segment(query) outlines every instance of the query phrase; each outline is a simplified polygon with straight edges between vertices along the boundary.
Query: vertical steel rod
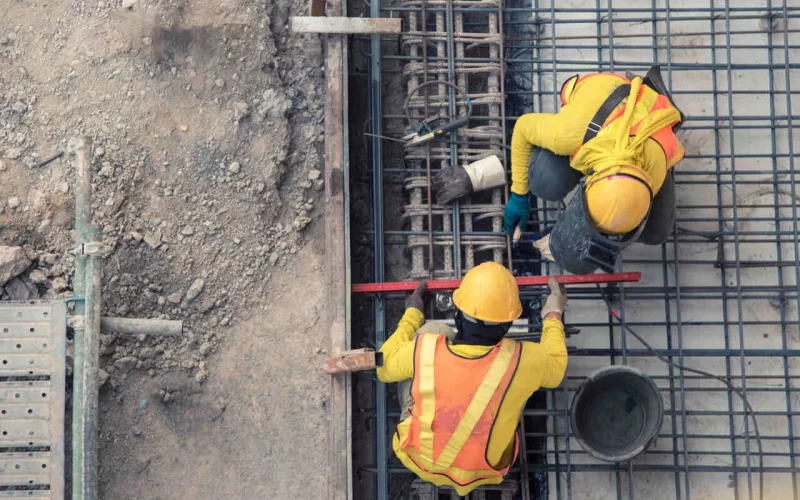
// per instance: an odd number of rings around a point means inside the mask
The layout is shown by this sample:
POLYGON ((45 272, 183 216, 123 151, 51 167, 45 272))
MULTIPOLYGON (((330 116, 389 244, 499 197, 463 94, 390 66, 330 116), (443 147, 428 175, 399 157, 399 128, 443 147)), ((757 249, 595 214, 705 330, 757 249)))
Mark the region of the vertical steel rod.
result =
MULTIPOLYGON (((730 91, 733 87, 732 66, 730 11, 730 0, 725 0, 726 65, 726 85, 728 92, 727 96, 728 120, 728 138, 731 158, 730 159, 732 208, 734 231, 735 280, 736 284, 738 335, 740 354, 739 358, 741 387, 742 395, 747 396, 746 365, 744 350, 744 336, 742 298, 742 292, 740 256, 740 243, 738 213, 737 206, 738 202, 735 151, 735 135, 733 127, 734 116, 733 97, 730 91)), ((741 400, 741 405, 744 412, 744 430, 748 496, 749 500, 753 500, 753 493, 750 442, 750 425, 745 402, 741 400)))
MULTIPOLYGON (((789 16, 787 2, 789 0, 784 0, 782 4, 782 26, 784 46, 785 99, 787 115, 789 177, 791 205, 792 215, 791 219, 794 263, 794 284, 797 290, 800 291, 800 241, 800 233, 798 229, 798 203, 796 190, 798 180, 796 174, 794 153, 792 107, 792 93, 789 66, 790 68, 789 45, 789 16)), ((790 445, 792 473, 792 481, 794 497, 798 499, 797 470, 795 463, 795 445, 793 431, 792 419, 789 418, 790 445)), ((796 311, 800 311, 800 292, 796 298, 796 311)), ((784 358, 784 372, 788 377, 788 359, 784 358)), ((787 332, 784 326, 782 334, 785 347, 787 332)), ((783 313, 783 293, 778 297, 781 301, 783 313)), ((787 379, 786 388, 788 393, 789 384, 787 379)), ((775 230, 780 231, 779 224, 775 230)), ((791 404, 787 397, 787 405, 791 404)), ((783 272, 779 269, 778 274, 783 272)), ((773 90, 772 86, 769 90, 773 90)))
MULTIPOLYGON (((373 221, 373 280, 381 283, 384 279, 383 170, 382 138, 383 133, 382 114, 381 58, 381 44, 380 35, 372 35, 370 41, 370 84, 369 91, 372 134, 373 221)), ((377 496, 378 500, 386 500, 388 492, 388 453, 386 399, 386 385, 378 381, 375 387, 377 429, 376 438, 377 496)), ((385 321, 385 306, 383 297, 377 296, 373 299, 374 309, 375 345, 378 350, 386 340, 385 321)), ((372 0, 370 7, 370 16, 377 19, 381 13, 380 0, 372 0)))
MULTIPOLYGON (((777 125, 775 105, 777 95, 769 94, 769 114, 771 118, 770 143, 771 154, 773 157, 771 161, 773 171, 772 180, 775 228, 780 230, 780 210, 781 204, 778 171, 776 125, 777 125)), ((775 82, 773 44, 773 34, 771 30, 767 34, 767 58, 770 68, 768 74, 768 88, 770 92, 776 89, 775 82)), ((781 345, 784 350, 788 349, 786 321, 786 303, 782 294, 778 294, 781 331, 781 345)), ((793 404, 790 389, 791 383, 789 377, 789 357, 785 355, 783 360, 784 383, 787 414, 792 411, 793 404)), ((795 449, 795 440, 793 420, 792 416, 787 416, 787 424, 789 444, 790 464, 792 469, 796 470, 795 449)), ((783 258, 783 251, 780 238, 776 236, 776 260, 780 262, 783 258)), ((793 473, 791 479, 794 498, 798 498, 796 474, 793 473)), ((784 283, 783 272, 778 268, 776 271, 778 286, 783 287, 784 283)), ((772 0, 767 0, 767 9, 772 12, 772 0)), ((783 20, 788 23, 788 18, 783 20)))
MULTIPOLYGON (((452 0, 446 0, 446 18, 447 46, 446 50, 447 58, 447 70, 448 82, 455 84, 455 47, 453 39, 454 26, 453 9, 452 0)), ((460 279, 462 275, 461 250, 460 239, 460 226, 459 207, 460 203, 457 201, 452 204, 453 255, 453 265, 456 279, 460 279)), ((450 135, 450 155, 449 164, 452 166, 458 166, 458 150, 456 140, 458 132, 454 131, 450 135)), ((448 87, 449 116, 451 120, 455 120, 457 115, 456 100, 455 92, 452 87, 448 87)))

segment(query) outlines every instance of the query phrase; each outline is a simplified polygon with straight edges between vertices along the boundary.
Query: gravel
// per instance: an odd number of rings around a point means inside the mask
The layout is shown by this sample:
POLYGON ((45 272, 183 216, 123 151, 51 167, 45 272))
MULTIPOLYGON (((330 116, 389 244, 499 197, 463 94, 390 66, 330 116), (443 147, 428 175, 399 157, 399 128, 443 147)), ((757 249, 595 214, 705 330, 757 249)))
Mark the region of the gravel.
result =
POLYGON ((150 233, 145 233, 144 238, 143 238, 145 242, 150 248, 155 249, 162 245, 162 235, 161 231, 157 231, 150 233))
POLYGON ((0 286, 2 286, 11 279, 19 275, 31 265, 31 261, 27 257, 22 247, 0 246, 0 286))
POLYGON ((126 356, 118 359, 114 362, 114 366, 123 372, 128 372, 136 367, 137 363, 139 362, 138 358, 131 356, 126 356))
POLYGON ((193 300, 198 297, 203 290, 205 284, 203 279, 196 279, 189 288, 186 293, 186 298, 187 302, 191 302, 193 300))

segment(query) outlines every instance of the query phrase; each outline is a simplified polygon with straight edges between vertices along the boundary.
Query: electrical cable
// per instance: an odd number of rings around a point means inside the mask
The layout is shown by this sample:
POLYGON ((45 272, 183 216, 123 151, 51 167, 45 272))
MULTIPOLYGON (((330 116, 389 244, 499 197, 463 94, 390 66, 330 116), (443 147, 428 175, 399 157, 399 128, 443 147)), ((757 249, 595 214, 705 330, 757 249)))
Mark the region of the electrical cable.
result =
MULTIPOLYGON (((404 108, 407 119, 410 124, 415 123, 410 114, 410 107, 409 107, 411 99, 418 91, 425 87, 433 85, 443 85, 453 89, 454 90, 465 97, 465 102, 468 107, 466 117, 470 117, 472 113, 472 102, 469 96, 466 92, 456 85, 447 81, 431 80, 418 85, 412 92, 408 94, 404 103, 404 108)), ((454 120, 454 116, 449 119, 454 120)))
MULTIPOLYGON (((752 421, 758 449, 759 459, 759 499, 764 500, 764 459, 761 436, 759 430, 755 412, 743 390, 736 387, 723 377, 698 369, 686 367, 681 364, 671 361, 666 357, 660 354, 627 324, 621 316, 614 308, 612 304, 598 283, 597 287, 612 317, 616 319, 622 327, 642 344, 647 350, 664 363, 680 370, 690 372, 708 378, 716 380, 723 384, 733 392, 737 394, 745 405, 748 413, 752 416, 752 421)), ((734 462, 733 467, 737 466, 734 462)))

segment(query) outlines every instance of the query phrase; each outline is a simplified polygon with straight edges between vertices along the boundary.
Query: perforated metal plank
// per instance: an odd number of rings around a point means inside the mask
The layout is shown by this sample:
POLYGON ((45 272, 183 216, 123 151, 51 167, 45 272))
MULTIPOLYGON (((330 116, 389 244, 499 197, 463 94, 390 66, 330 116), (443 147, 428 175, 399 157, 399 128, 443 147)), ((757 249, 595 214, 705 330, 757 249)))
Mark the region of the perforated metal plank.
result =
POLYGON ((49 490, 18 490, 16 491, 0 491, 0 499, 14 499, 37 500, 48 500, 51 498, 49 490))
POLYGON ((65 385, 66 307, 63 302, 34 302, 16 303, 0 303, 0 448, 7 451, 0 454, 0 499, 12 498, 64 500, 64 419, 65 385))

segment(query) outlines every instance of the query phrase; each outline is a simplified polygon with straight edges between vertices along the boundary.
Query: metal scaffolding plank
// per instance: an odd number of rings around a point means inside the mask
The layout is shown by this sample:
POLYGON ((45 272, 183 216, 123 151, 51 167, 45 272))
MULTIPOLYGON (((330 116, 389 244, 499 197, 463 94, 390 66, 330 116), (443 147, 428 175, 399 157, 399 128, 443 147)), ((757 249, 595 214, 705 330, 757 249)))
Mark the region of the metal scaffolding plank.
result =
POLYGON ((66 305, 62 302, 28 302, 22 303, 6 302, 0 304, 0 376, 3 380, 0 384, 0 450, 0 493, 0 498, 16 498, 64 500, 64 427, 66 334, 66 305))

